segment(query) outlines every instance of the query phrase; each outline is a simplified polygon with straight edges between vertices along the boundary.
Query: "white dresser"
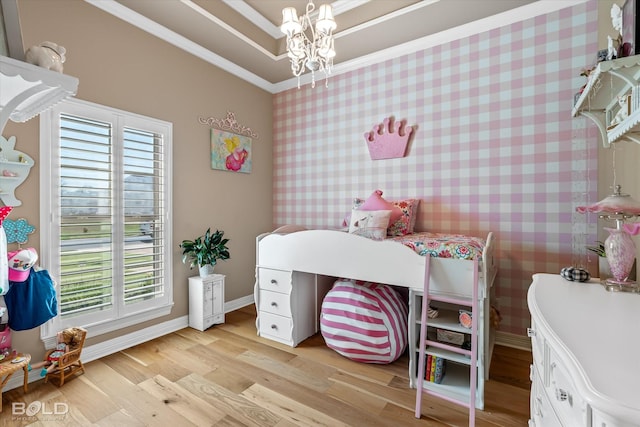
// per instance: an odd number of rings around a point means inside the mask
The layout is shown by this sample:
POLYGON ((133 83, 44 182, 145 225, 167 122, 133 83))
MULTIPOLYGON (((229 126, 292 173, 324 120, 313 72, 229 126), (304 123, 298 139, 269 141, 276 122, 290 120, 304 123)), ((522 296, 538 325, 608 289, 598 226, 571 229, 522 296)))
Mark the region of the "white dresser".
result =
POLYGON ((319 319, 322 301, 332 283, 326 278, 315 274, 259 267, 256 270, 256 280, 254 295, 258 312, 256 323, 257 330, 259 335, 294 347, 305 339, 318 332, 319 328, 319 319))
POLYGON ((567 281, 558 275, 546 274, 535 274, 528 292, 528 304, 532 318, 529 333, 532 339, 533 363, 531 369, 530 426, 541 427, 553 426, 618 427, 640 426, 640 295, 635 294, 608 292, 594 279, 585 283, 567 281))
POLYGON ((212 274, 203 278, 198 276, 189 278, 189 327, 203 331, 215 324, 219 324, 224 323, 225 318, 224 307, 224 282, 225 276, 220 274, 212 274))

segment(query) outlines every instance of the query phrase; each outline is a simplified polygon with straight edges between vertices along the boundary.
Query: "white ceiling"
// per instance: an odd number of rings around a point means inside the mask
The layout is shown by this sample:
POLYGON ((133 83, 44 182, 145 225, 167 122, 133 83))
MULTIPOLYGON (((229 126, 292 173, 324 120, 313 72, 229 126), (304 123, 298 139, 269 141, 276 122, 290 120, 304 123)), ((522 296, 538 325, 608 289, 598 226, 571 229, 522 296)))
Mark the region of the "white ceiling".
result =
MULTIPOLYGON (((270 92, 275 93, 297 86, 297 80, 291 75, 289 59, 284 51, 284 37, 279 30, 282 8, 290 6, 295 7, 299 15, 303 14, 308 0, 84 0, 95 6, 244 79, 270 92)), ((477 33, 581 3, 587 0, 334 0, 319 0, 315 2, 316 8, 327 2, 332 4, 336 21, 334 75, 477 33)), ((311 80, 308 72, 302 79, 303 85, 311 80)))

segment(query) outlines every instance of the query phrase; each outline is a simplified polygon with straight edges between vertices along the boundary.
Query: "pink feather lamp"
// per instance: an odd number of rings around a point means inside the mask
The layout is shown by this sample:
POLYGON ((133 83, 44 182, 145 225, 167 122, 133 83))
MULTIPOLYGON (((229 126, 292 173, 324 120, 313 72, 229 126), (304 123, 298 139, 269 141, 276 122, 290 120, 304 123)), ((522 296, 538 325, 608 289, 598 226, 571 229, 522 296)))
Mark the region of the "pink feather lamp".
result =
POLYGON ((608 291, 640 292, 640 288, 637 282, 628 279, 634 263, 636 252, 636 246, 631 236, 640 233, 640 227, 636 224, 624 224, 625 220, 640 215, 640 203, 627 194, 622 194, 620 185, 615 185, 615 193, 590 206, 577 208, 578 212, 583 213, 590 212, 597 213, 601 219, 616 221, 616 228, 604 228, 610 233, 604 243, 606 256, 613 277, 605 280, 605 286, 608 291))

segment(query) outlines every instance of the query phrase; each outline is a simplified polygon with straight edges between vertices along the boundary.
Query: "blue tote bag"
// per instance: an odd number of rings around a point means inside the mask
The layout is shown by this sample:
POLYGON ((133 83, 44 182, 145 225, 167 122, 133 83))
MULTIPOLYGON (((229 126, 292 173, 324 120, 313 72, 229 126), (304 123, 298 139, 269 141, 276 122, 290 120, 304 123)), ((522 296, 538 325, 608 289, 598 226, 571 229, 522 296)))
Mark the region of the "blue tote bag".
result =
POLYGON ((36 271, 32 269, 27 279, 23 282, 16 282, 10 281, 10 286, 8 291, 4 297, 9 317, 8 323, 10 328, 17 331, 31 329, 39 326, 57 315, 57 302, 54 284, 47 270, 40 270, 36 271))

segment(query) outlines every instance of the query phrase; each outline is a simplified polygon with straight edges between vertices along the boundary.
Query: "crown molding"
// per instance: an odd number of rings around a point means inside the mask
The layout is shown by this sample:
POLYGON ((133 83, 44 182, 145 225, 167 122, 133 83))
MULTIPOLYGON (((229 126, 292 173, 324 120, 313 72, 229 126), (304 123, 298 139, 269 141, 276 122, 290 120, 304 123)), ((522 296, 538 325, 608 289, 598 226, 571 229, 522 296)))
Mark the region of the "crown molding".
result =
MULTIPOLYGON (((332 77, 422 50, 447 43, 538 16, 587 2, 589 0, 539 0, 515 9, 440 32, 348 61, 334 65, 332 77)), ((277 83, 272 83, 168 29, 131 10, 114 0, 84 0, 88 3, 204 60, 270 93, 278 93, 298 86, 298 79, 294 77, 277 83)), ((347 8, 352 1, 341 0, 334 2, 337 8, 347 8)), ((301 75, 300 84, 309 84, 311 80, 311 73, 301 75)), ((282 60, 286 55, 270 55, 276 60, 282 60)), ((434 1, 421 2, 421 7, 434 1)), ((184 4, 193 3, 188 0, 183 0, 184 4)), ((319 78, 317 83, 321 83, 324 78, 319 78)), ((337 39, 342 33, 336 33, 337 39)), ((352 0, 362 2, 368 0, 352 0)))

